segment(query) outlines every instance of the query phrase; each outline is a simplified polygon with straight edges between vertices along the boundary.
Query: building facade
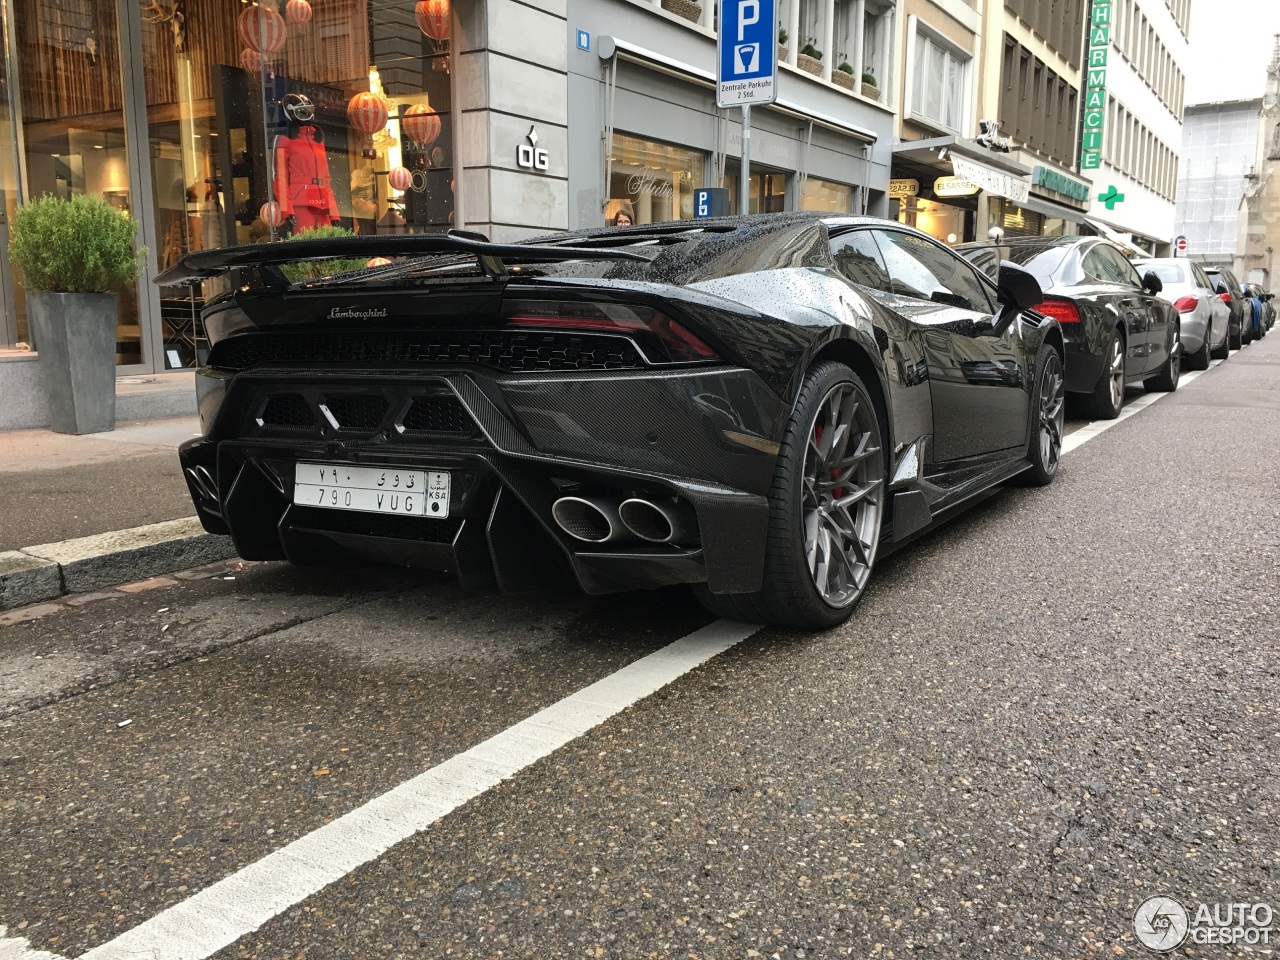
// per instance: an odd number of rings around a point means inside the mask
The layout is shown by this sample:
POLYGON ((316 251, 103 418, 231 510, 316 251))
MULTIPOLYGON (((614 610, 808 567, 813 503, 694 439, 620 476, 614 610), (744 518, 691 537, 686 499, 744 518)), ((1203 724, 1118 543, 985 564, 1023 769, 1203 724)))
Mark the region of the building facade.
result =
MULTIPOLYGON (((120 373, 144 373, 195 365, 203 358, 198 312, 211 289, 160 289, 153 279, 188 252, 230 244, 283 240, 307 228, 334 227, 364 235, 470 228, 502 241, 610 222, 624 209, 635 223, 693 217, 693 189, 726 186, 736 207, 741 130, 738 112, 715 107, 715 0, 259 0, 255 3, 214 0, 1 0, 6 28, 0 118, 0 181, 7 217, 28 197, 98 193, 137 220, 148 253, 139 283, 119 297, 117 360, 120 373)), ((751 210, 818 210, 885 213, 893 133, 891 97, 875 80, 890 74, 895 3, 884 0, 784 0, 780 9, 780 98, 754 115, 751 210)), ((21 282, 0 253, 0 349, 30 344, 21 282)))
POLYGON ((1185 95, 1185 66, 1189 57, 1190 0, 1091 0, 1088 24, 1080 170, 1092 184, 1088 217, 1100 231, 1136 251, 1159 256, 1171 254, 1185 95))
POLYGON ((1182 145, 1175 212, 1175 234, 1187 238, 1187 256, 1205 265, 1236 269, 1239 238, 1243 221, 1242 203, 1258 162, 1259 134, 1263 100, 1250 100, 1191 105, 1185 108, 1182 145))
POLYGON ((1268 290, 1275 290, 1276 253, 1280 248, 1280 35, 1277 35, 1274 55, 1268 67, 1265 93, 1255 126, 1256 142, 1252 168, 1246 176, 1244 195, 1239 210, 1235 272, 1242 281, 1258 283, 1268 290))

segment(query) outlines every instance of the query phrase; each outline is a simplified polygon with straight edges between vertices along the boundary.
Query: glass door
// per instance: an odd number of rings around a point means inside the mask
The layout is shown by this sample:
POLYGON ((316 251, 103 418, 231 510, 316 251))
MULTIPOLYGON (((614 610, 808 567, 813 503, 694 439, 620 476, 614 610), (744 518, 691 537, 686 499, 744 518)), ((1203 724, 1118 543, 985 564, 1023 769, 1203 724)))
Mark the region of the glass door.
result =
MULTIPOLYGON (((760 167, 753 163, 750 167, 749 202, 749 214, 779 212, 787 209, 787 186, 788 174, 765 167, 760 167)), ((728 160, 723 184, 729 191, 730 213, 736 215, 739 211, 739 177, 741 166, 738 160, 728 160)))

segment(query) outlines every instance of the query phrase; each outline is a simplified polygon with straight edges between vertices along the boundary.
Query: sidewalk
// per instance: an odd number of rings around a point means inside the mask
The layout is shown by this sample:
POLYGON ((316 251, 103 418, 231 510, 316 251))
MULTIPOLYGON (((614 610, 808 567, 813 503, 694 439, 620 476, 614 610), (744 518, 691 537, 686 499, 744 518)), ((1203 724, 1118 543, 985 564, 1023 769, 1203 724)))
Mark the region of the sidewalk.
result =
POLYGON ((200 431, 194 416, 121 423, 110 433, 72 436, 37 430, 0 432, 0 552, 97 534, 195 515, 177 459, 177 445, 200 431))
POLYGON ((181 417, 120 423, 113 432, 72 437, 44 430, 0 431, 0 610, 210 563, 235 556, 229 538, 206 535, 196 519, 177 457, 177 445, 200 432, 195 417, 181 417))

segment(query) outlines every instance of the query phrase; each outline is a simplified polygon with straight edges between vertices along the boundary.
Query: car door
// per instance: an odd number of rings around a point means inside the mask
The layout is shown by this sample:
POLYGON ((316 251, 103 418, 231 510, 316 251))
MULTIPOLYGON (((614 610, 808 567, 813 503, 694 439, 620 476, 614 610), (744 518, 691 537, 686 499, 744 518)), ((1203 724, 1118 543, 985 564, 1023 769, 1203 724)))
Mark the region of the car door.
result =
POLYGON ((1134 271, 1109 244, 1099 242, 1093 245, 1082 258, 1082 268, 1093 288, 1092 297, 1119 318, 1124 326, 1126 343, 1125 372, 1126 382, 1136 379, 1145 371, 1150 344, 1149 340, 1150 310, 1140 296, 1140 292, 1127 278, 1134 271), (1108 256, 1114 251, 1115 257, 1108 256))
POLYGON ((1214 285, 1207 275, 1198 264, 1192 263, 1191 268, 1194 282, 1199 296, 1208 304, 1211 318, 1211 326, 1207 335, 1211 348, 1215 348, 1227 334, 1230 312, 1230 308, 1215 294, 1214 285))
POLYGON ((914 233, 888 228, 871 228, 866 231, 876 243, 892 289, 877 295, 886 306, 907 320, 921 346, 928 374, 934 426, 933 459, 943 462, 1020 447, 1025 443, 1029 404, 1025 371, 1015 323, 995 332, 996 303, 994 292, 969 263, 940 245, 914 233))
POLYGON ((1148 345, 1145 352, 1143 374, 1154 374, 1167 360, 1171 343, 1171 330, 1176 313, 1167 302, 1158 296, 1147 292, 1143 287, 1142 279, 1133 264, 1117 249, 1108 245, 1101 248, 1107 258, 1111 260, 1124 285, 1130 288, 1148 317, 1146 339, 1148 345))

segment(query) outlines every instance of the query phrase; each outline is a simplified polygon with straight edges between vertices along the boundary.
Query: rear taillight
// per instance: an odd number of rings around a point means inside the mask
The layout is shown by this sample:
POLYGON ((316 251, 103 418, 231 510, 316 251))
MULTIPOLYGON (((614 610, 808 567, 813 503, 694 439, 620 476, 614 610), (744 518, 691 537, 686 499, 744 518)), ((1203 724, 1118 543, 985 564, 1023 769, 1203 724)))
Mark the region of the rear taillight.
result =
POLYGON ((568 331, 616 334, 632 337, 649 353, 655 344, 666 356, 650 358, 670 362, 699 362, 719 359, 716 352, 686 327, 654 308, 646 306, 599 302, 574 302, 527 300, 518 300, 507 303, 504 313, 507 324, 521 327, 552 328, 568 331))
POLYGON ((1174 304, 1177 310, 1181 313, 1190 313, 1195 311, 1198 306, 1198 301, 1196 297, 1192 296, 1185 296, 1178 299, 1174 304))
POLYGON ((1033 308, 1038 312, 1057 321, 1061 324, 1074 323, 1079 323, 1081 319, 1079 311, 1073 301, 1062 299, 1048 299, 1033 308))
POLYGON ((1221 301, 1229 305, 1231 304, 1231 297, 1229 293, 1222 293, 1217 295, 1221 301))

